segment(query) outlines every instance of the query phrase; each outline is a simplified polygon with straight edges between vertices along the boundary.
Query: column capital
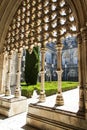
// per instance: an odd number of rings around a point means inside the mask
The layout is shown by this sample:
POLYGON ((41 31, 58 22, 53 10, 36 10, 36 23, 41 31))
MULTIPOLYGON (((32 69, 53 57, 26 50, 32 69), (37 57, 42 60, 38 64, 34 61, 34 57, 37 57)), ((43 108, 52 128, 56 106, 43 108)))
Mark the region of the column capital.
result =
POLYGON ((86 26, 80 29, 82 38, 82 40, 87 41, 87 27, 86 26))
POLYGON ((11 59, 12 59, 12 55, 13 53, 11 51, 6 54, 8 54, 8 58, 11 59))
POLYGON ((44 53, 45 53, 47 49, 46 48, 46 47, 42 48, 41 47, 41 52, 44 53))
POLYGON ((32 54, 34 46, 35 45, 30 45, 29 44, 28 49, 29 54, 32 54))
POLYGON ((10 55, 12 55, 13 51, 9 50, 7 53, 10 55))
POLYGON ((19 52, 17 53, 19 58, 23 57, 22 56, 22 49, 21 51, 17 51, 19 52))
POLYGON ((81 32, 80 31, 77 35, 77 40, 78 44, 81 44, 82 42, 81 32))
POLYGON ((61 70, 57 70, 56 73, 58 74, 62 74, 63 72, 62 68, 61 70))
POLYGON ((62 50, 63 46, 63 44, 61 43, 56 45, 56 50, 62 50))
POLYGON ((82 32, 86 30, 87 32, 87 26, 85 26, 79 30, 82 32))
POLYGON ((41 69, 40 74, 44 74, 45 73, 43 69, 42 71, 41 69))

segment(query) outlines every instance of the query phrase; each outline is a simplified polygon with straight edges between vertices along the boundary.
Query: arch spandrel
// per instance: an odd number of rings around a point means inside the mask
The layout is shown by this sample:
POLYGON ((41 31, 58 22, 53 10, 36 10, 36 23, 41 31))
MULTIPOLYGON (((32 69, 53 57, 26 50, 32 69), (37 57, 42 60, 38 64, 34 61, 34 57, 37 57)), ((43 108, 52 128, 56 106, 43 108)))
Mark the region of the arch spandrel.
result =
POLYGON ((2 53, 4 44, 5 42, 6 35, 8 31, 9 25, 10 25, 14 15, 15 15, 15 11, 16 12, 18 8, 21 3, 22 0, 18 1, 20 0, 15 0, 17 1, 13 0, 11 1, 7 0, 4 0, 0 1, 1 2, 0 9, 0 53, 2 53))
POLYGON ((87 10, 86 12, 87 8, 87 1, 85 0, 75 0, 77 1, 73 0, 66 0, 70 6, 73 11, 74 15, 76 19, 76 23, 78 28, 77 29, 79 32, 80 28, 81 28, 85 26, 86 25, 87 17, 87 10))

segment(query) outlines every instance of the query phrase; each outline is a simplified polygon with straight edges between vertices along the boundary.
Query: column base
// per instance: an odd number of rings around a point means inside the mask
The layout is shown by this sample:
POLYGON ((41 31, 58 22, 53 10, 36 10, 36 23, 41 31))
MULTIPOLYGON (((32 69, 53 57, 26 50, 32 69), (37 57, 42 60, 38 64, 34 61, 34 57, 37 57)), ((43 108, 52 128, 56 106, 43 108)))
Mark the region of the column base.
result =
POLYGON ((46 98, 46 96, 44 92, 41 92, 39 96, 39 102, 45 102, 46 98))
POLYGON ((11 90, 7 90, 9 89, 5 90, 5 96, 10 96, 11 94, 11 90))
POLYGON ((11 96, 4 96, 0 97, 0 114, 4 115, 8 117, 16 115, 23 112, 26 112, 27 108, 27 101, 26 97, 21 96, 20 98, 15 98, 14 95, 9 95, 11 96))
POLYGON ((85 116, 85 111, 81 110, 78 110, 77 115, 80 116, 85 116))
POLYGON ((19 91, 15 91, 15 97, 17 98, 21 97, 21 92, 19 91))
POLYGON ((58 92, 56 99, 56 104, 54 105, 59 106, 63 106, 64 105, 64 101, 63 97, 61 93, 59 94, 58 92))

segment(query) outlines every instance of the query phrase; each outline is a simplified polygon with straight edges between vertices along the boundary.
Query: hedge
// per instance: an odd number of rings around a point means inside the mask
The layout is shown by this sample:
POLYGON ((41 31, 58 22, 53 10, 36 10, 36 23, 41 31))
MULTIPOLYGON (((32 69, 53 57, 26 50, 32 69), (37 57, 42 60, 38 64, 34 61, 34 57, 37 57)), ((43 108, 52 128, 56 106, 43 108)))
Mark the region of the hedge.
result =
MULTIPOLYGON (((27 96, 25 97, 29 98, 33 95, 33 91, 36 90, 38 95, 39 95, 40 91, 40 85, 42 84, 38 83, 36 84, 38 85, 32 85, 28 86, 27 87, 25 83, 21 83, 22 88, 21 86, 22 94, 22 96, 27 96)), ((54 82, 45 82, 45 90, 46 96, 49 96, 57 93, 57 83, 58 85, 57 81, 52 81, 54 82)), ((63 80, 62 85, 62 90, 63 92, 66 91, 76 88, 77 88, 78 84, 78 82, 64 82, 63 80)))

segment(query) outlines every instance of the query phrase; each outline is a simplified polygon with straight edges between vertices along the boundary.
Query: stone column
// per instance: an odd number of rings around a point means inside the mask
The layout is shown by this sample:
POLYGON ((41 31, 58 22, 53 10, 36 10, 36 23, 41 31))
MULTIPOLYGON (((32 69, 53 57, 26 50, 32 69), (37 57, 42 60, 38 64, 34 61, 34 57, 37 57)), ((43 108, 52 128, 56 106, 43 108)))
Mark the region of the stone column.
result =
POLYGON ((13 92, 14 94, 14 90, 16 85, 16 78, 17 66, 17 62, 18 64, 17 59, 17 52, 15 50, 13 53, 12 64, 12 68, 11 81, 11 86, 13 89, 12 93, 13 92))
POLYGON ((3 53, 3 60, 4 58, 3 63, 3 68, 2 81, 3 92, 5 95, 5 89, 7 85, 7 79, 8 67, 8 55, 5 53, 3 53))
POLYGON ((56 70, 58 77, 58 93, 56 99, 56 104, 57 106, 61 106, 64 105, 64 102, 62 94, 62 87, 61 89, 62 84, 61 86, 62 80, 62 63, 61 65, 62 59, 62 54, 61 56, 63 45, 60 43, 59 43, 56 48, 57 50, 57 72, 56 70))
POLYGON ((18 57, 17 70, 17 83, 15 91, 15 97, 19 98, 21 95, 21 88, 20 84, 21 74, 21 61, 22 55, 22 51, 19 51, 18 53, 18 57))
POLYGON ((84 76, 83 71, 83 54, 82 49, 83 49, 81 36, 80 31, 77 36, 78 48, 78 69, 79 75, 78 73, 79 81, 79 109, 77 113, 77 115, 84 115, 85 113, 85 108, 84 95, 84 91, 83 78, 83 74, 84 76))
POLYGON ((83 80, 84 94, 85 108, 85 116, 87 120, 87 26, 85 26, 85 27, 81 29, 82 43, 82 49, 81 47, 82 54, 82 58, 83 62, 82 60, 82 64, 83 78, 82 76, 83 80))
POLYGON ((5 90, 5 94, 6 96, 10 96, 11 94, 10 81, 11 83, 11 67, 12 63, 11 65, 12 59, 12 53, 10 51, 8 54, 8 66, 7 79, 7 84, 5 90))
POLYGON ((40 102, 44 102, 46 97, 44 87, 45 73, 44 67, 45 63, 45 55, 46 49, 45 48, 41 48, 41 73, 40 71, 41 77, 41 87, 39 99, 40 102))
POLYGON ((1 53, 0 56, 0 94, 3 94, 5 92, 4 89, 5 91, 4 86, 4 75, 5 77, 4 70, 5 62, 5 58, 4 53, 1 53))

